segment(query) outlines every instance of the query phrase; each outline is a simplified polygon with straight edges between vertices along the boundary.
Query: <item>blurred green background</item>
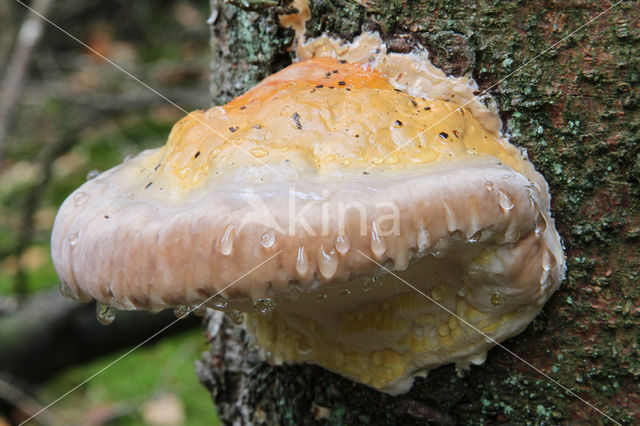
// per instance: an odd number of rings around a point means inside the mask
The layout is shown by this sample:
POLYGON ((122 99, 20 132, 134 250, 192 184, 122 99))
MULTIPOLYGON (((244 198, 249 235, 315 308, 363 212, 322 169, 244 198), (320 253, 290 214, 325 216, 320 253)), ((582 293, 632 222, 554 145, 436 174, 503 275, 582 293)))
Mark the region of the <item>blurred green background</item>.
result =
MULTIPOLYGON (((51 25, 44 22, 42 37, 31 51, 27 51, 17 94, 13 97, 8 89, 0 93, 0 103, 10 104, 4 115, 6 134, 0 141, 0 322, 17 314, 33 298, 59 286, 49 255, 50 230, 58 207, 70 192, 85 181, 89 172, 106 170, 118 164, 127 156, 164 143, 171 127, 184 113, 51 25)), ((45 13, 49 19, 188 111, 208 106, 208 63, 209 59, 208 4, 205 0, 148 1, 98 0, 63 0, 51 3, 45 13)), ((53 406, 29 424, 174 424, 205 425, 218 424, 208 392, 198 382, 194 372, 194 361, 207 346, 202 329, 197 326, 135 351, 53 406)), ((35 407, 43 407, 121 355, 127 349, 114 346, 112 351, 61 371, 51 371, 45 381, 24 380, 0 364, 0 379, 10 390, 0 387, 0 426, 17 423, 28 414, 11 402, 11 389, 32 399, 35 407)), ((0 80, 7 82, 9 70, 25 53, 17 34, 29 16, 26 8, 14 0, 0 1, 0 80)), ((47 8, 46 2, 33 1, 26 4, 47 8)))

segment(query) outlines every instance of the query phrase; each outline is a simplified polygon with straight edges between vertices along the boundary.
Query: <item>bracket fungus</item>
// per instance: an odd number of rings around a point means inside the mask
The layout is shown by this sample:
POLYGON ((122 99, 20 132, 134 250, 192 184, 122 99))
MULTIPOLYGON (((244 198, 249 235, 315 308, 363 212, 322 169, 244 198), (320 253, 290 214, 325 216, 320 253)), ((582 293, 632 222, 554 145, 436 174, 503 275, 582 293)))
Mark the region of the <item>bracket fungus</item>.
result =
POLYGON ((564 253, 550 213, 548 185, 524 155, 500 134, 501 122, 495 110, 473 95, 478 85, 468 77, 452 79, 430 64, 425 53, 388 54, 378 35, 364 34, 348 45, 325 37, 308 41, 297 48, 300 61, 273 75, 224 106, 192 112, 175 125, 165 147, 144 152, 82 185, 64 202, 56 219, 52 237, 52 258, 67 293, 81 300, 96 299, 100 304, 116 308, 156 310, 201 304, 228 312, 236 323, 244 323, 268 360, 273 363, 313 363, 390 394, 406 393, 416 376, 445 363, 482 363, 489 347, 524 330, 564 278, 564 253))

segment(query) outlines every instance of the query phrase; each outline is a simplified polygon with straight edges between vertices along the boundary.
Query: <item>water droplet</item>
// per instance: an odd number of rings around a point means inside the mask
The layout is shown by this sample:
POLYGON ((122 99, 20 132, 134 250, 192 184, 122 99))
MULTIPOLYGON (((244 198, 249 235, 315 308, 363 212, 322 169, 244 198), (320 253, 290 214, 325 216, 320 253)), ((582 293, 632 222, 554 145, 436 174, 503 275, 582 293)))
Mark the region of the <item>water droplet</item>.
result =
POLYGON ((241 312, 236 309, 233 309, 230 313, 230 317, 233 323, 237 325, 241 325, 244 321, 244 316, 241 312))
POLYGON ((543 234, 547 227, 547 223, 545 218, 543 214, 538 210, 535 221, 535 232, 536 236, 540 237, 543 234))
POLYGON ((509 228, 506 232, 505 235, 505 242, 508 243, 513 243, 517 242, 520 238, 520 231, 516 229, 509 228))
POLYGON ((543 192, 542 191, 541 185, 537 182, 533 182, 533 185, 537 192, 539 193, 543 192))
POLYGON ((543 270, 539 280, 541 286, 543 290, 545 289, 549 286, 550 282, 550 277, 549 270, 543 270))
POLYGON ((541 265, 543 269, 543 270, 548 271, 556 265, 556 261, 555 257, 549 250, 545 248, 542 255, 541 265))
POLYGON ((73 233, 68 236, 68 241, 71 246, 73 246, 77 244, 78 240, 78 233, 76 232, 77 233, 73 233))
POLYGON ((483 234, 483 230, 479 230, 468 238, 467 241, 470 243, 476 243, 482 239, 483 234))
POLYGON ((338 252, 342 254, 345 254, 350 248, 350 241, 347 235, 339 234, 336 238, 335 243, 335 247, 338 252))
POLYGON ((487 191, 492 192, 494 188, 494 186, 493 182, 489 181, 488 181, 486 182, 485 183, 485 187, 487 191))
POLYGON ((128 154, 130 155, 126 155, 123 160, 123 163, 125 163, 131 160, 134 156, 133 154, 128 154))
POLYGON ((319 272, 325 279, 329 279, 333 277, 337 271, 338 263, 338 258, 336 254, 335 250, 332 249, 327 252, 322 245, 321 245, 318 251, 317 259, 319 272))
POLYGON ((448 204, 445 200, 442 204, 442 206, 445 212, 445 218, 447 226, 447 230, 448 229, 450 233, 457 229, 457 221, 454 213, 452 208, 449 203, 448 204))
POLYGON ((115 310, 108 305, 104 305, 100 303, 96 303, 96 317, 99 322, 104 325, 108 325, 112 323, 115 319, 115 310))
POLYGON ((214 296, 211 300, 211 302, 215 309, 221 310, 225 309, 228 305, 228 302, 226 298, 218 294, 214 296))
POLYGON ((347 288, 340 290, 339 295, 341 297, 347 297, 351 295, 351 290, 347 288))
POLYGON ((78 207, 84 205, 87 201, 89 197, 87 193, 83 192, 77 192, 74 196, 73 198, 74 202, 78 207))
POLYGON ((446 237, 439 239, 434 246, 432 252, 431 250, 431 254, 435 257, 443 257, 446 253, 449 246, 449 242, 446 237))
POLYGON ((98 170, 92 170, 87 173, 86 178, 87 181, 94 179, 100 175, 102 173, 98 170))
POLYGON ((297 256, 295 268, 297 272, 301 275, 305 275, 309 268, 309 262, 308 257, 305 251, 303 246, 299 246, 297 256))
POLYGON ((432 299, 437 302, 441 302, 442 301, 444 297, 443 292, 441 287, 436 287, 432 290, 431 295, 432 299))
POLYGON ((385 253, 386 249, 386 243, 379 237, 378 228, 377 222, 374 221, 372 224, 371 235, 371 250, 375 257, 379 259, 385 253))
POLYGON ((255 148, 250 151, 253 156, 257 158, 261 158, 267 156, 269 153, 269 151, 263 148, 255 148))
POLYGON ((298 335, 297 334, 294 338, 296 349, 299 353, 303 355, 307 355, 311 353, 312 351, 312 347, 304 336, 298 335))
POLYGON ((203 304, 196 304, 191 307, 191 310, 196 316, 201 317, 205 315, 206 311, 206 306, 203 304))
POLYGON ((422 251, 429 247, 430 241, 430 237, 429 233, 427 229, 421 226, 418 232, 417 237, 417 243, 418 249, 422 251))
POLYGON ((323 301, 328 299, 328 295, 326 293, 322 292, 318 294, 317 297, 318 300, 323 301))
POLYGON ((260 239, 260 242, 263 247, 268 248, 272 246, 275 242, 275 236, 274 231, 270 230, 264 233, 263 233, 260 239))
POLYGON ((378 282, 377 284, 378 278, 375 276, 372 277, 367 279, 363 282, 363 288, 364 292, 368 292, 375 288, 378 284, 378 282))
POLYGON ((190 312, 190 307, 187 305, 178 305, 173 308, 174 315, 179 319, 180 319, 184 318, 188 316, 190 312))
POLYGON ((300 289, 300 285, 299 281, 290 281, 289 284, 287 292, 286 297, 289 300, 295 300, 299 298, 302 293, 302 290, 300 289))
POLYGON ((224 233, 220 239, 219 244, 219 249, 220 253, 224 255, 228 255, 232 252, 233 246, 233 225, 229 224, 225 229, 224 233))
POLYGON ((521 159, 528 161, 529 157, 528 156, 528 151, 526 148, 522 147, 521 146, 518 150, 520 154, 521 159))
POLYGON ((498 190, 498 199, 500 207, 505 211, 508 211, 514 208, 514 202, 512 196, 502 190, 498 190))
POLYGON ((492 305, 497 307, 502 305, 504 301, 503 297, 500 293, 496 292, 491 296, 491 303, 492 305))
POLYGON ((75 299, 76 297, 73 291, 66 281, 62 280, 60 282, 59 288, 60 292, 64 297, 68 298, 75 299))
POLYGON ((275 306, 275 303, 273 299, 267 298, 261 298, 263 299, 258 299, 254 301, 254 306, 257 312, 262 315, 269 315, 273 310, 275 306))

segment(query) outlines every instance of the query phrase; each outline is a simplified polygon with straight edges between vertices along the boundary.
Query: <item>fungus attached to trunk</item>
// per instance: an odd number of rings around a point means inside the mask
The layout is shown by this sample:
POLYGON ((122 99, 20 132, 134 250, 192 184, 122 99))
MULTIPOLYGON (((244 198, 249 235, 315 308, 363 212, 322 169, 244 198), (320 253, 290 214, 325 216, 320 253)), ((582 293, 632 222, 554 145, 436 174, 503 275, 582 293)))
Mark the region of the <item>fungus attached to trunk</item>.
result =
POLYGON ((388 393, 407 392, 415 375, 451 361, 463 366, 482 361, 493 340, 501 341, 522 331, 557 288, 564 275, 564 254, 549 211, 550 198, 546 183, 521 153, 501 136, 498 115, 472 95, 477 85, 467 78, 448 78, 422 55, 386 54, 378 36, 364 35, 348 46, 325 37, 307 42, 298 49, 302 60, 270 77, 226 105, 191 113, 175 125, 164 148, 149 150, 85 183, 65 201, 56 219, 52 239, 53 260, 66 292, 82 300, 96 299, 104 307, 157 310, 201 304, 228 312, 235 322, 244 322, 269 362, 311 362, 388 393))

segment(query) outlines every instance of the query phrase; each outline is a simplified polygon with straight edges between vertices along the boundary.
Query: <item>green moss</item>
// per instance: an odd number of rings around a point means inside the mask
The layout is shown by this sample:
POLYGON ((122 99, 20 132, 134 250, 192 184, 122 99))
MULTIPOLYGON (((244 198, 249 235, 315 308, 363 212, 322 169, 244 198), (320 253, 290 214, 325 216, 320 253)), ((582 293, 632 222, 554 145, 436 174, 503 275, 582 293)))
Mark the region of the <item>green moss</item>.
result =
POLYGON ((124 352, 111 355, 85 365, 73 368, 51 379, 43 388, 40 396, 46 401, 54 400, 103 368, 109 368, 63 399, 52 408, 53 413, 62 420, 71 423, 101 407, 111 407, 117 414, 119 409, 124 409, 120 416, 108 424, 119 425, 140 425, 142 420, 139 408, 142 404, 163 393, 171 393, 179 395, 184 407, 188 425, 214 426, 220 424, 213 409, 209 397, 198 382, 194 372, 194 361, 204 348, 204 341, 200 332, 196 330, 162 340, 154 345, 148 345, 133 352, 112 365, 124 352))

